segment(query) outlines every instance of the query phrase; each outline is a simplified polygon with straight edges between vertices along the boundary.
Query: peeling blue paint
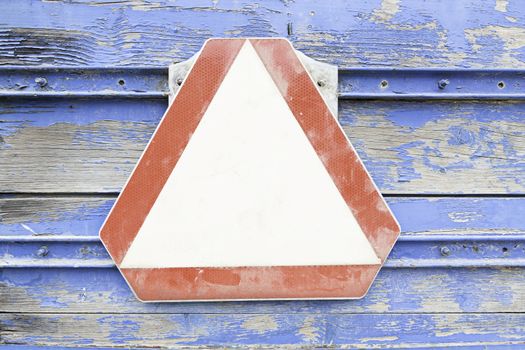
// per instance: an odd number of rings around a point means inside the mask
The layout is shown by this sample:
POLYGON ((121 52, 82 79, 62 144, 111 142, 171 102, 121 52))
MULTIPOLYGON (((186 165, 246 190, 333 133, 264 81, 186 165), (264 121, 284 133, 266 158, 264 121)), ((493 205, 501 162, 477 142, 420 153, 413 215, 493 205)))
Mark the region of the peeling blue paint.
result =
POLYGON ((448 142, 449 145, 472 145, 476 142, 476 138, 473 132, 463 127, 459 126, 453 126, 448 129, 450 136, 448 142))
MULTIPOLYGON (((74 208, 67 208, 67 201, 63 201, 62 210, 54 211, 51 213, 44 211, 36 211, 32 213, 31 218, 22 222, 11 222, 9 213, 5 213, 0 221, 1 235, 16 235, 33 236, 64 235, 87 236, 92 235, 98 231, 105 215, 107 214, 113 205, 114 199, 102 199, 89 200, 74 208)), ((56 205, 60 208, 61 204, 60 198, 55 200, 56 205)), ((15 197, 8 201, 17 201, 15 197)), ((8 207, 6 202, 4 208, 8 207)))
MULTIPOLYGON (((87 155, 98 149, 98 155, 81 157, 79 170, 96 176, 103 167, 110 168, 102 177, 128 173, 165 110, 165 67, 173 61, 189 58, 209 36, 287 36, 298 49, 317 59, 347 67, 525 67, 525 47, 522 43, 525 11, 520 1, 393 1, 329 2, 313 1, 223 2, 211 1, 53 2, 22 0, 15 5, 0 2, 0 63, 9 65, 126 66, 148 65, 164 68, 103 74, 95 70, 79 73, 46 71, 47 86, 38 86, 36 71, 0 70, 0 94, 77 93, 76 98, 15 97, 5 99, 0 107, 0 150, 10 155, 3 168, 6 195, 0 196, 0 257, 9 263, 18 258, 45 263, 54 259, 95 263, 109 258, 97 240, 97 231, 112 205, 122 180, 91 188, 74 189, 84 194, 39 195, 38 182, 55 186, 44 191, 70 191, 61 183, 78 175, 62 161, 52 165, 64 174, 62 178, 43 179, 44 169, 32 169, 15 140, 29 134, 40 136, 53 129, 57 136, 72 137, 70 145, 87 155), (20 175, 27 181, 15 189, 8 186, 20 175), (40 257, 35 253, 45 244, 49 254, 40 257), (102 98, 79 97, 99 91, 102 98), (125 154, 117 163, 110 159, 125 154)), ((145 344, 151 347, 184 345, 221 347, 288 345, 318 347, 433 347, 460 346, 464 349, 519 349, 524 347, 524 268, 446 268, 433 266, 429 268, 384 268, 365 299, 348 301, 244 302, 221 303, 143 304, 135 299, 116 268, 4 268, 0 270, 0 343, 9 342, 8 347, 24 350, 41 348, 14 344, 65 345, 83 349, 102 348, 108 344, 123 347, 145 344)), ((352 76, 352 70, 341 74, 340 120, 381 190, 396 195, 410 193, 455 196, 459 190, 448 190, 446 181, 454 182, 456 175, 474 174, 465 194, 480 194, 474 186, 482 182, 482 190, 498 197, 414 198, 387 198, 404 231, 389 261, 434 262, 463 261, 466 265, 481 261, 500 261, 501 266, 523 258, 525 227, 525 164, 522 144, 525 101, 432 100, 352 100, 352 93, 393 94, 401 97, 422 91, 440 97, 453 93, 501 94, 505 98, 520 91, 523 77, 516 72, 466 73, 445 69, 400 75, 379 70, 352 76), (436 82, 447 78, 451 83, 441 90, 436 82), (377 83, 383 79, 390 80, 386 88, 377 83)))
MULTIPOLYGON (((525 211, 525 201, 521 198, 437 198, 433 199, 423 198, 387 198, 389 205, 403 228, 403 232, 419 232, 437 230, 457 230, 474 229, 481 233, 491 230, 511 231, 525 233, 525 223, 524 216, 520 214, 525 211), (411 215, 416 212, 420 214, 416 216, 411 215)), ((0 221, 0 227, 1 235, 18 237, 33 236, 23 225, 28 226, 36 232, 52 234, 59 236, 96 236, 101 225, 114 202, 114 198, 89 198, 84 200, 78 199, 74 201, 66 198, 53 199, 58 210, 51 212, 47 211, 37 212, 21 222, 18 218, 16 222, 0 221)), ((50 199, 41 197, 39 205, 37 196, 35 207, 45 207, 50 199)), ((19 201, 24 204, 23 199, 9 199, 19 201)), ((44 236, 34 236, 35 241, 44 236)))
POLYGON ((401 145, 403 146, 393 148, 391 149, 395 150, 401 161, 401 165, 398 169, 398 182, 409 182, 412 180, 422 178, 421 174, 416 171, 414 166, 415 158, 409 154, 407 150, 423 145, 425 143, 422 141, 415 141, 401 145))

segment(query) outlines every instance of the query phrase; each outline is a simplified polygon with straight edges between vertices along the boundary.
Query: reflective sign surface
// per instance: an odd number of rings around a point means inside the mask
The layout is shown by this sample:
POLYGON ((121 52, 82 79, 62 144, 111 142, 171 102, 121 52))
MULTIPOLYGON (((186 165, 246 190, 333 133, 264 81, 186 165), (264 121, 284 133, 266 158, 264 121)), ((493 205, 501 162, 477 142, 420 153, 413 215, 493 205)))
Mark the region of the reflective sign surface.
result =
POLYGON ((207 41, 153 136, 100 232, 101 239, 138 298, 145 301, 245 299, 358 298, 365 294, 399 234, 399 227, 367 172, 290 43, 283 39, 214 39, 207 41))

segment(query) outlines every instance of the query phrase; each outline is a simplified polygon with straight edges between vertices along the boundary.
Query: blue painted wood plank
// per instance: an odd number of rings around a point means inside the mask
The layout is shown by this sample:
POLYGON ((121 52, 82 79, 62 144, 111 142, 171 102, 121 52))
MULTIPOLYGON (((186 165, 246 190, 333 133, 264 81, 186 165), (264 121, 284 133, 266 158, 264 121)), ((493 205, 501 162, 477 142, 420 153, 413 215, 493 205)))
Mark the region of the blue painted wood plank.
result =
POLYGON ((418 191, 426 193, 444 192, 439 187, 446 187, 449 193, 492 193, 496 189, 501 193, 520 193, 525 180, 525 164, 521 159, 525 155, 518 139, 522 139, 524 123, 520 104, 488 103, 481 102, 467 103, 456 102, 452 103, 437 102, 431 103, 396 102, 381 101, 375 103, 343 104, 340 113, 341 124, 380 188, 384 191, 409 192, 420 183, 426 183, 418 191), (480 184, 481 178, 487 181, 491 184, 480 184), (391 128, 396 130, 396 136, 389 132, 391 128))
MULTIPOLYGON (((442 240, 448 235, 459 241, 462 236, 470 237, 478 235, 511 237, 525 235, 525 198, 513 198, 443 197, 439 198, 399 197, 388 197, 387 202, 401 225, 403 237, 427 236, 442 240)), ((0 223, 0 236, 3 241, 16 241, 27 237, 36 241, 64 237, 78 237, 82 240, 91 241, 96 240, 98 231, 114 202, 115 195, 82 197, 68 196, 25 196, 3 195, 0 199, 0 209, 2 216, 0 223)))
MULTIPOLYGON (((400 198, 394 197, 387 199, 402 228, 402 234, 390 255, 385 267, 438 267, 525 266, 525 222, 522 214, 525 210, 525 198, 400 198)), ((6 213, 0 225, 0 266, 17 268, 62 267, 106 268, 115 266, 98 238, 98 231, 113 203, 113 198, 30 197, 12 198, 0 198, 0 206, 6 213)))
MULTIPOLYGON (((384 68, 367 68, 339 69, 339 79, 338 91, 340 99, 366 100, 381 99, 397 100, 466 99, 489 100, 525 100, 525 86, 521 83, 525 77, 525 69, 442 69, 430 68, 420 69, 384 68)), ((0 98, 28 97, 39 98, 154 98, 165 99, 168 95, 168 67, 153 68, 137 67, 53 67, 39 66, 35 67, 3 66, 0 70, 0 98)))
POLYGON ((522 39, 525 11, 519 2, 501 2, 502 5, 471 0, 453 3, 443 0, 420 1, 370 0, 349 3, 343 0, 324 2, 315 1, 283 2, 275 0, 262 2, 238 1, 211 2, 207 1, 179 1, 175 4, 167 0, 130 2, 116 1, 112 2, 102 1, 51 2, 24 0, 13 6, 8 2, 1 4, 0 63, 31 65, 117 65, 167 64, 175 60, 186 59, 196 52, 207 37, 270 36, 288 36, 296 47, 313 57, 344 66, 445 66, 524 67, 525 45, 522 39))
POLYGON ((132 96, 143 97, 150 96, 162 98, 167 98, 168 92, 168 67, 152 69, 136 67, 120 68, 105 68, 101 69, 91 68, 66 68, 40 67, 28 69, 27 67, 5 67, 0 68, 0 97, 32 96, 48 98, 54 96, 100 96, 132 96))
POLYGON ((314 346, 381 347, 395 344, 400 347, 437 346, 456 346, 460 344, 474 346, 489 345, 525 345, 525 334, 523 326, 525 314, 451 314, 403 314, 399 315, 353 314, 279 314, 275 315, 247 314, 224 315, 212 314, 163 314, 159 315, 137 314, 130 315, 96 314, 65 315, 55 314, 0 314, 2 342, 7 343, 27 344, 32 343, 45 345, 116 346, 169 347, 186 345, 231 347, 241 345, 249 346, 260 345, 293 345, 314 346))
POLYGON ((437 69, 427 68, 423 69, 381 68, 366 67, 340 70, 338 91, 340 99, 369 100, 378 99, 401 100, 435 100, 450 99, 461 100, 465 99, 488 100, 499 100, 512 99, 516 100, 525 98, 524 89, 522 82, 525 77, 523 70, 511 69, 450 69, 443 68, 437 69))
MULTIPOLYGON (((525 188, 525 148, 523 144, 525 133, 525 102, 510 103, 494 102, 394 102, 390 101, 357 103, 343 100, 340 104, 340 119, 344 129, 383 193, 470 194, 522 194, 525 188)), ((16 100, 4 102, 0 108, 1 117, 0 134, 4 142, 0 144, 0 192, 118 192, 125 181, 162 115, 167 103, 159 100, 135 100, 123 99, 101 100, 16 100)))
MULTIPOLYGON (((402 236, 393 248, 383 268, 424 268, 447 267, 525 267, 525 234, 518 237, 514 236, 508 237, 497 236, 498 240, 492 235, 488 241, 482 236, 457 240, 452 236, 434 239, 428 236, 426 240, 407 241, 409 238, 402 236)), ((83 242, 78 240, 65 242, 46 240, 42 242, 36 237, 30 241, 18 242, 0 242, 0 268, 48 268, 55 267, 72 268, 109 268, 114 267, 114 263, 100 242, 83 242)))
POLYGON ((117 269, 42 269, 4 269, 0 271, 0 312, 111 313, 217 313, 225 314, 252 313, 278 314, 283 313, 314 313, 318 314, 339 313, 436 313, 455 312, 460 313, 525 312, 525 276, 523 268, 486 268, 382 269, 366 297, 360 300, 318 301, 283 301, 188 303, 141 303, 134 296, 117 269))

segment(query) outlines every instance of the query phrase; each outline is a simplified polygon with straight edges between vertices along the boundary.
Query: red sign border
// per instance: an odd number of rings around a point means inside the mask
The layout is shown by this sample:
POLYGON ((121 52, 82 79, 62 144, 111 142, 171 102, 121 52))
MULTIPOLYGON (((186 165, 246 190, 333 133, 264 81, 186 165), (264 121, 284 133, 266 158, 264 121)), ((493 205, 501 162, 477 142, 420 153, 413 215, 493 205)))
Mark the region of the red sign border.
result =
POLYGON ((316 85, 303 65, 289 41, 285 39, 254 38, 250 39, 208 39, 173 102, 168 108, 140 159, 100 230, 100 238, 138 299, 145 301, 247 300, 256 299, 278 299, 359 298, 365 295, 400 233, 400 227, 342 129, 326 104, 316 85), (252 44, 326 168, 381 261, 381 265, 276 266, 260 267, 130 268, 120 268, 121 262, 195 130, 226 74, 246 40, 252 44))

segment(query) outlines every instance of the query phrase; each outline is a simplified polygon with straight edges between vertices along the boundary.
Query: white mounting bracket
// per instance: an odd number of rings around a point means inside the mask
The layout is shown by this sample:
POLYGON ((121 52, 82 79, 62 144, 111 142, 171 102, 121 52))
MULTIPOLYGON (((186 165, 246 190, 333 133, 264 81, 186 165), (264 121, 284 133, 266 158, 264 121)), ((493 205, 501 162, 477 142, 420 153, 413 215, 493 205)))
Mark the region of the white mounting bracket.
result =
MULTIPOLYGON (((296 50, 298 56, 318 88, 329 108, 336 118, 338 115, 338 96, 337 92, 338 84, 338 70, 337 66, 315 60, 296 50)), ((169 67, 168 79, 169 89, 169 103, 171 103, 177 92, 192 66, 198 54, 198 52, 189 59, 181 62, 171 64, 169 67)))

